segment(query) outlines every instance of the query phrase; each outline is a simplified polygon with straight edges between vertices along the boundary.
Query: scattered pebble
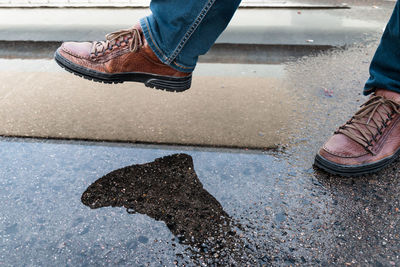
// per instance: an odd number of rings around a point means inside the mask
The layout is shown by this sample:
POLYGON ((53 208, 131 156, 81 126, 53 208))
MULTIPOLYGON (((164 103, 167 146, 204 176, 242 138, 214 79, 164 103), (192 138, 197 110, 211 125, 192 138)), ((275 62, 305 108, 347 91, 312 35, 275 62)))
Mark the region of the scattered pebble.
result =
POLYGON ((324 92, 324 95, 328 97, 332 97, 333 95, 333 90, 328 90, 327 88, 323 88, 324 92))

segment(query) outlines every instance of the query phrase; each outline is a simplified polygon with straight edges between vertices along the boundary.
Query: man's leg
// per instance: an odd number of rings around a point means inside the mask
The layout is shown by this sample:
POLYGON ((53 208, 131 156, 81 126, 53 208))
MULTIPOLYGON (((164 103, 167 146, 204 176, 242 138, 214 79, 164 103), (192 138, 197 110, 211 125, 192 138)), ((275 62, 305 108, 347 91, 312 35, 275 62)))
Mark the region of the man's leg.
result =
POLYGON ((397 2, 392 15, 383 34, 380 44, 377 49, 370 66, 370 77, 366 83, 364 90, 365 95, 369 94, 375 91, 376 88, 382 88, 400 93, 400 20, 400 4, 397 2))
POLYGON ((393 13, 387 25, 378 48, 371 63, 370 70, 370 77, 365 85, 364 92, 365 95, 373 93, 369 99, 361 108, 345 125, 341 126, 329 140, 325 143, 316 156, 315 165, 322 168, 331 173, 339 174, 349 176, 365 174, 377 171, 383 168, 397 158, 400 152, 400 49, 400 9, 399 2, 397 2, 393 13))
POLYGON ((151 48, 162 62, 180 71, 187 72, 192 72, 196 65, 198 56, 206 53, 211 47, 219 36, 225 29, 239 5, 241 0, 180 0, 152 0, 150 7, 152 14, 141 20, 141 25, 145 37, 151 48))
POLYGON ((151 5, 152 15, 142 19, 140 23, 130 29, 118 31, 107 35, 106 41, 98 42, 66 42, 56 51, 55 58, 60 66, 77 75, 91 80, 108 83, 118 83, 128 81, 143 82, 146 86, 171 91, 183 91, 191 87, 191 73, 194 69, 199 55, 206 53, 229 23, 241 0, 152 0, 151 5))

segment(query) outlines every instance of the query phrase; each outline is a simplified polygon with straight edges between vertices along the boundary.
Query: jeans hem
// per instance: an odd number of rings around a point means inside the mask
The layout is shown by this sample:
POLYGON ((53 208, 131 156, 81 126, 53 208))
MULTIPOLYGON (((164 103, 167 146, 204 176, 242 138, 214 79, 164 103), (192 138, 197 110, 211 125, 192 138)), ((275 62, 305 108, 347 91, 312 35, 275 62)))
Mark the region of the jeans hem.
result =
POLYGON ((363 91, 363 95, 366 96, 372 93, 374 93, 377 88, 375 87, 368 87, 370 88, 364 87, 363 91))
POLYGON ((189 73, 193 72, 195 66, 186 66, 183 64, 179 63, 175 60, 171 62, 170 61, 169 59, 156 43, 152 33, 151 30, 147 17, 143 17, 145 18, 140 19, 140 23, 143 33, 144 36, 149 45, 152 50, 162 63, 163 63, 179 71, 189 73))
POLYGON ((400 88, 396 86, 386 85, 388 86, 381 85, 373 86, 364 87, 363 94, 364 95, 366 96, 371 94, 375 92, 378 89, 382 89, 394 92, 400 94, 400 88))

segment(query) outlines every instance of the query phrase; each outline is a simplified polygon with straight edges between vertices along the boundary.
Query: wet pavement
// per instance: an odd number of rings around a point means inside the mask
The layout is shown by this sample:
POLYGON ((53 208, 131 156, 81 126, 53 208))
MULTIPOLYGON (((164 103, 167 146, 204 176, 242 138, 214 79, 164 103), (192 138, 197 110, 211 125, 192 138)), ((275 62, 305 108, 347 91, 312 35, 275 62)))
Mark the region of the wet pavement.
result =
MULTIPOLYGON (((144 266, 215 266, 222 265, 249 266, 400 266, 400 200, 399 160, 377 174, 353 178, 346 178, 327 174, 313 167, 313 158, 317 150, 339 125, 346 121, 366 98, 360 94, 363 84, 368 77, 368 66, 379 40, 380 31, 365 35, 363 41, 345 49, 320 52, 268 67, 271 77, 281 80, 282 87, 265 87, 268 92, 280 92, 273 101, 279 104, 278 111, 272 103, 259 110, 260 124, 263 117, 277 121, 280 115, 284 116, 283 124, 270 127, 268 132, 253 131, 264 145, 280 135, 280 143, 274 150, 213 148, 186 146, 141 145, 137 144, 14 138, 0 138, 0 220, 0 266, 103 266, 107 265, 144 266)), ((25 103, 34 103, 37 96, 47 96, 49 103, 56 99, 60 105, 59 112, 77 91, 60 90, 61 86, 49 80, 59 91, 46 89, 46 83, 20 94, 19 111, 36 110, 25 103)), ((243 77, 234 65, 221 66, 215 70, 215 76, 234 77, 249 81, 253 78, 265 78, 264 65, 249 65, 243 71, 243 77)), ((200 78, 197 82, 199 88, 189 95, 162 95, 170 104, 174 96, 184 104, 191 95, 194 101, 212 99, 200 78)), ((51 65, 28 61, 23 60, 26 72, 34 70, 48 77, 57 76, 59 71, 52 69, 51 65)), ((246 84, 232 92, 236 99, 244 98, 250 104, 253 100, 246 94, 260 92, 246 84)), ((17 72, 21 62, 2 60, 0 64, 0 74, 17 72)), ((10 101, 2 96, 3 113, 0 120, 19 113, 14 109, 6 108, 10 101)), ((148 104, 161 94, 135 88, 133 93, 147 96, 148 104)), ((233 134, 240 128, 237 123, 230 138, 248 142, 245 137, 233 134)), ((96 85, 83 90, 105 93, 106 89, 96 85)), ((232 112, 240 110, 240 101, 231 101, 232 112)), ((80 80, 66 78, 72 90, 80 80)), ((199 77, 208 75, 206 67, 197 69, 199 77)), ((55 122, 65 122, 67 117, 54 116, 55 122)), ((114 87, 120 92, 129 93, 128 87, 114 87)), ((218 142, 227 138, 216 131, 214 137, 219 137, 218 142)), ((221 88, 220 99, 229 94, 221 88)), ((184 124, 186 128, 198 127, 193 124, 184 124)), ((9 125, 17 125, 20 120, 15 120, 9 125)), ((11 89, 3 85, 3 93, 11 89)), ((260 94, 266 101, 269 95, 260 94)), ((226 104, 220 108, 228 111, 226 104)), ((123 128, 127 120, 118 126, 123 128)))
POLYGON ((351 179, 328 175, 312 168, 312 157, 316 148, 310 141, 301 139, 288 150, 271 152, 185 147, 160 147, 123 144, 10 139, 2 139, 0 145, 0 200, 2 204, 0 222, 0 262, 3 266, 22 265, 33 266, 62 265, 66 266, 133 265, 137 266, 206 265, 231 264, 243 266, 267 265, 356 265, 393 266, 399 264, 399 196, 398 163, 393 164, 386 170, 373 176, 351 179))
POLYGON ((286 63, 283 74, 287 83, 285 88, 293 88, 291 97, 281 104, 292 111, 287 119, 291 124, 290 130, 282 131, 287 139, 275 150, 264 151, 258 150, 141 145, 94 142, 58 141, 30 139, 2 139, 0 145, 0 200, 3 204, 0 209, 0 263, 5 266, 18 265, 49 265, 82 266, 107 265, 162 266, 213 266, 230 264, 240 266, 395 266, 399 265, 400 213, 399 161, 377 174, 355 178, 345 178, 328 174, 312 167, 313 157, 318 149, 334 130, 350 116, 365 99, 361 94, 362 83, 368 76, 369 61, 377 44, 376 41, 341 50, 327 52, 286 63))

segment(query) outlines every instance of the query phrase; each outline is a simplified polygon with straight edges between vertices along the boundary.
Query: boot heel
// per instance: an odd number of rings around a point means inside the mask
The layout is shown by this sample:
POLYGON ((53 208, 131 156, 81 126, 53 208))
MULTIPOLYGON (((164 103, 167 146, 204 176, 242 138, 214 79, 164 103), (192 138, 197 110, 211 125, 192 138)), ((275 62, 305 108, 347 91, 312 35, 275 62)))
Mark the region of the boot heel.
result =
POLYGON ((180 78, 171 78, 173 77, 165 78, 152 78, 148 80, 145 82, 145 86, 152 88, 154 88, 168 91, 173 92, 182 92, 189 89, 191 86, 192 76, 190 75, 191 76, 180 78))

